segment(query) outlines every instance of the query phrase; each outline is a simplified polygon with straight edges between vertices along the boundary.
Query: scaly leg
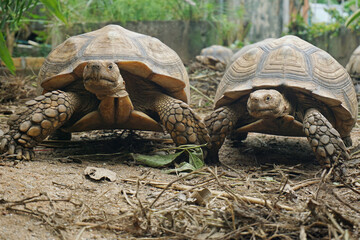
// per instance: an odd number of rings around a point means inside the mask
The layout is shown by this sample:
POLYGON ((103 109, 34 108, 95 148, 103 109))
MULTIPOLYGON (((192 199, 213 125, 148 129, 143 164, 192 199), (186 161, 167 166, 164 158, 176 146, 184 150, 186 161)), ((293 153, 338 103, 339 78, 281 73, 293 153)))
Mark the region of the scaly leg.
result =
POLYGON ((164 94, 157 97, 154 104, 155 106, 155 111, 157 111, 160 117, 162 123, 171 136, 174 141, 176 145, 193 144, 202 144, 209 143, 210 139, 208 132, 204 124, 199 116, 185 103, 180 100, 176 99, 164 94))
POLYGON ((348 151, 345 145, 338 132, 331 124, 318 110, 314 109, 308 109, 305 114, 303 123, 304 131, 311 146, 319 162, 323 167, 328 168, 334 166, 341 165, 342 161, 350 158, 348 151))
POLYGON ((39 143, 61 126, 71 117, 77 104, 76 95, 73 93, 67 93, 60 91, 53 91, 39 96, 32 100, 26 102, 28 109, 19 115, 15 115, 11 116, 8 122, 11 129, 0 138, 0 152, 6 152, 9 154, 16 154, 17 159, 25 159, 30 160, 33 154, 33 147, 39 143))
POLYGON ((211 147, 207 155, 206 160, 207 163, 215 163, 219 161, 218 153, 225 139, 231 132, 234 126, 237 122, 239 118, 239 113, 236 109, 236 105, 233 104, 229 107, 222 107, 216 110, 205 118, 205 124, 208 129, 209 133, 211 137, 211 147))

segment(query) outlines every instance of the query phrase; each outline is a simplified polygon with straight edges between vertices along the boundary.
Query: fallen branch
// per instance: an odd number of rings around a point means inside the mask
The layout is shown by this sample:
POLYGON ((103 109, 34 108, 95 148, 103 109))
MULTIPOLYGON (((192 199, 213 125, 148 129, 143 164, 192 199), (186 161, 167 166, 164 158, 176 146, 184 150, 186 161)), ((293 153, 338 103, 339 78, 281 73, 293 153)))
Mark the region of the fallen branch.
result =
POLYGON ((196 88, 194 86, 190 85, 190 88, 195 91, 199 94, 205 98, 209 101, 213 103, 214 103, 214 100, 207 96, 206 95, 196 88))

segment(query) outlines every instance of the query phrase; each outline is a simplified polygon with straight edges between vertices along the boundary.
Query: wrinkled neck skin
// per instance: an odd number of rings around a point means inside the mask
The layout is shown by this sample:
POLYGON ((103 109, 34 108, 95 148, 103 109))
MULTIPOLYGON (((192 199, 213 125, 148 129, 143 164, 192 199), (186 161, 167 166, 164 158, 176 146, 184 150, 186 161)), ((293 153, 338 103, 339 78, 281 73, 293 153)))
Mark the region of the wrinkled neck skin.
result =
POLYGON ((129 94, 125 91, 125 83, 120 73, 118 66, 114 63, 110 61, 99 60, 97 61, 89 61, 85 67, 83 73, 83 78, 85 89, 92 93, 96 95, 99 100, 102 100, 108 97, 124 97, 129 94))
POLYGON ((291 106, 289 102, 279 91, 272 89, 260 89, 262 90, 257 90, 251 93, 248 99, 247 104, 247 110, 251 116, 257 119, 272 119, 285 116, 291 112, 291 106))

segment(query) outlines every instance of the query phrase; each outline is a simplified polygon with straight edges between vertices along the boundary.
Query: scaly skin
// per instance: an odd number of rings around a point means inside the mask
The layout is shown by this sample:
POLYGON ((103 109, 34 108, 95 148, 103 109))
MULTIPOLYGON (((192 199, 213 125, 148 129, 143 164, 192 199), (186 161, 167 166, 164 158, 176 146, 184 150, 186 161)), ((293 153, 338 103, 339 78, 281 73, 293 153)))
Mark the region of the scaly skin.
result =
POLYGON ((9 119, 8 123, 11 129, 0 138, 0 152, 6 152, 9 154, 16 154, 17 159, 23 159, 30 160, 33 154, 33 147, 44 140, 48 136, 65 123, 72 115, 77 105, 76 95, 73 93, 65 92, 58 90, 59 91, 54 91, 41 95, 30 101, 26 102, 28 109, 20 115, 14 115, 9 119))
POLYGON ((229 134, 232 130, 234 125, 235 125, 239 118, 239 113, 236 109, 236 105, 232 105, 228 107, 222 107, 216 110, 204 119, 205 123, 211 137, 211 147, 208 152, 205 161, 208 163, 214 163, 219 162, 219 158, 218 153, 225 139, 229 134))
POLYGON ((350 157, 347 149, 345 145, 338 132, 331 124, 319 111, 315 109, 310 109, 306 111, 303 122, 304 131, 311 146, 320 164, 325 168, 329 168, 333 166, 341 165, 344 160, 348 160, 350 157))
POLYGON ((210 138, 207 130, 204 123, 202 122, 200 117, 185 103, 180 100, 176 99, 164 94, 159 94, 154 103, 154 109, 159 115, 162 123, 171 136, 174 141, 176 145, 193 144, 205 144, 210 142, 210 138))

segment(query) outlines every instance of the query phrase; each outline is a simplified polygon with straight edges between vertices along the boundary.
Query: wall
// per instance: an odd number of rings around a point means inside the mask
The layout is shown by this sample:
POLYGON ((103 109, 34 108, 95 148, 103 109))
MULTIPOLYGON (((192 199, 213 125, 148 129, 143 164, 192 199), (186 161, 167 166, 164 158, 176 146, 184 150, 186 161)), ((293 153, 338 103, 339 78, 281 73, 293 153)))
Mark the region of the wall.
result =
POLYGON ((320 48, 324 50, 334 57, 337 61, 345 67, 352 53, 360 44, 360 33, 352 31, 344 27, 340 29, 339 34, 333 34, 334 36, 330 34, 314 39, 311 43, 320 48))
POLYGON ((262 40, 266 38, 275 37, 280 37, 283 30, 283 0, 266 0, 268 1, 260 0, 244 0, 245 13, 244 18, 250 21, 251 25, 250 30, 246 38, 248 42, 256 42, 262 40))

